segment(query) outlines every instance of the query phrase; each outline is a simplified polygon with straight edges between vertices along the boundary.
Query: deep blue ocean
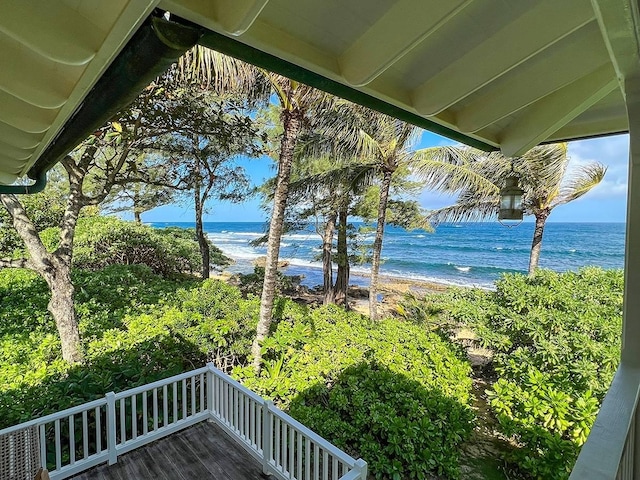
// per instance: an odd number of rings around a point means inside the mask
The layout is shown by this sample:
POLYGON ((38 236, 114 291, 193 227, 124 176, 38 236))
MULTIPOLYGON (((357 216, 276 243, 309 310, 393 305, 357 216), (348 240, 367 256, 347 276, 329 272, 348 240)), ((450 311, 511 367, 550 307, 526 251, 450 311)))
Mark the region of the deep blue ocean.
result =
MULTIPOLYGON (((490 288, 503 272, 526 272, 534 227, 533 223, 523 223, 516 227, 508 228, 496 223, 466 223, 441 225, 432 233, 405 230, 393 227, 386 227, 382 254, 384 262, 381 268, 381 274, 458 285, 490 288)), ((594 265, 609 269, 623 267, 625 230, 625 223, 550 223, 546 225, 539 266, 559 271, 576 270, 583 266, 594 265)), ((237 262, 228 271, 247 273, 253 270, 253 261, 258 257, 266 255, 266 247, 251 247, 248 242, 264 234, 266 224, 253 222, 231 223, 206 222, 204 226, 212 242, 237 262)), ((321 240, 311 225, 308 230, 285 235, 282 241, 280 257, 290 263, 286 274, 304 276, 303 285, 314 286, 322 283, 321 265, 319 259, 321 240)), ((351 283, 367 285, 367 265, 352 267, 351 283)), ((156 227, 170 226, 193 227, 193 223, 173 222, 152 223, 156 227)), ((373 243, 373 233, 364 233, 359 240, 363 243, 373 243)))

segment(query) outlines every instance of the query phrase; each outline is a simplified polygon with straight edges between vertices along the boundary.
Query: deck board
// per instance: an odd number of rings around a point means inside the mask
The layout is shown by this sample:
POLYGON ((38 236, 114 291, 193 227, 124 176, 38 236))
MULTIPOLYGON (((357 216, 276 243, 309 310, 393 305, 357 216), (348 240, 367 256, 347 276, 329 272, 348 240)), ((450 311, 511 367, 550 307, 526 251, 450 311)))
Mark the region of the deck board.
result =
POLYGON ((214 480, 265 480, 261 465, 219 427, 212 423, 203 422, 196 425, 118 457, 118 462, 112 466, 102 465, 86 471, 71 478, 75 480, 124 480, 128 479, 147 480, 189 480, 203 478, 214 480))

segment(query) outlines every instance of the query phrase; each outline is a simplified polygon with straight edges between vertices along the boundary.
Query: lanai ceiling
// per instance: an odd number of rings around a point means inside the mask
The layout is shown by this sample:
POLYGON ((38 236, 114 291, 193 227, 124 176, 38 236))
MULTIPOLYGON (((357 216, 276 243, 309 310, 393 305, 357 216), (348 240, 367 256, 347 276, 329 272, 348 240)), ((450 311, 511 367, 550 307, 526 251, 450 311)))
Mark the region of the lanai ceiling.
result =
POLYGON ((620 85, 620 66, 611 61, 611 43, 633 34, 622 28, 613 32, 608 23, 610 17, 622 17, 620 24, 633 21, 635 2, 599 0, 152 0, 0 0, 0 183, 7 184, 28 173, 33 177, 38 173, 39 163, 68 127, 71 118, 87 106, 86 97, 155 8, 170 12, 169 20, 204 27, 203 44, 286 72, 319 86, 389 112, 466 143, 488 149, 499 148, 508 156, 522 153, 538 143, 625 132, 628 128, 624 99, 620 85))

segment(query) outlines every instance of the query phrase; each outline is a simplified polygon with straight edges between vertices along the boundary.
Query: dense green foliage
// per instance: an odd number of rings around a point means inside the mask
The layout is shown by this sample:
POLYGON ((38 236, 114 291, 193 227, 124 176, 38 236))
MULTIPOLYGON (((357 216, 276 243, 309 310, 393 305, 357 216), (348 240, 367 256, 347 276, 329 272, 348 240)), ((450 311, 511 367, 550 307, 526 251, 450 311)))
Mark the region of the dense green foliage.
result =
MULTIPOLYGON (((619 359, 623 285, 622 271, 585 268, 577 272, 558 273, 540 270, 533 279, 522 275, 506 275, 498 282, 496 291, 461 290, 429 298, 421 313, 437 313, 451 321, 472 327, 484 344, 495 352, 493 362, 498 377, 490 395, 492 407, 505 434, 514 438, 520 446, 514 459, 520 468, 538 478, 567 478, 580 448, 588 435, 598 410, 599 405, 611 382, 619 359)), ((412 311, 418 313, 414 304, 412 311)))
POLYGON ((260 377, 256 378, 251 368, 237 368, 235 372, 249 388, 290 408, 290 414, 351 454, 365 458, 373 475, 379 479, 414 478, 427 478, 429 472, 455 477, 457 472, 459 444, 470 434, 472 417, 469 407, 471 382, 469 365, 459 357, 451 345, 419 326, 390 319, 372 323, 366 318, 334 306, 311 309, 281 301, 274 309, 279 320, 273 334, 263 343, 264 369, 260 377))
POLYGON ((367 459, 376 478, 426 478, 429 472, 455 477, 459 445, 471 430, 469 366, 447 342, 415 325, 388 319, 373 324, 362 316, 331 307, 306 308, 285 299, 277 299, 273 335, 264 344, 266 367, 258 378, 247 365, 259 309, 257 297, 243 298, 239 289, 217 281, 166 280, 143 265, 112 266, 96 271, 75 271, 73 280, 77 288, 77 308, 87 364, 71 367, 60 358, 55 325, 46 310, 48 292, 46 284, 33 273, 22 270, 0 270, 0 300, 3 306, 0 318, 0 428, 103 396, 105 392, 123 390, 197 367, 210 360, 243 380, 249 387, 270 398, 331 441, 355 455, 367 459))
MULTIPOLYGON (((194 230, 173 227, 161 229, 156 229, 149 226, 121 220, 114 217, 93 216, 79 220, 75 233, 73 265, 78 269, 97 270, 113 264, 125 265, 136 264, 147 265, 156 273, 166 277, 174 276, 181 273, 192 273, 200 270, 201 258, 194 230)), ((49 249, 53 249, 58 244, 59 228, 49 228, 42 232, 41 237, 49 249)), ((211 254, 211 262, 216 265, 227 265, 231 261, 216 247, 210 244, 211 254)))

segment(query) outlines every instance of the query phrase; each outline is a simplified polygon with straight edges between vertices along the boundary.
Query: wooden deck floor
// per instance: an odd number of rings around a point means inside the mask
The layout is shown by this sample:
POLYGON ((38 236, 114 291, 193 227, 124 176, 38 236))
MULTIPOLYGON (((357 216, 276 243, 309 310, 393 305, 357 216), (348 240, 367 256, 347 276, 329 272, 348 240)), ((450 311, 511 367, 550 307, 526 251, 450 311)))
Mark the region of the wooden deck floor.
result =
POLYGON ((214 423, 203 422, 194 426, 118 457, 118 463, 111 466, 105 465, 98 466, 72 478, 76 480, 148 480, 156 479, 177 480, 208 479, 213 480, 265 480, 261 465, 214 423))

